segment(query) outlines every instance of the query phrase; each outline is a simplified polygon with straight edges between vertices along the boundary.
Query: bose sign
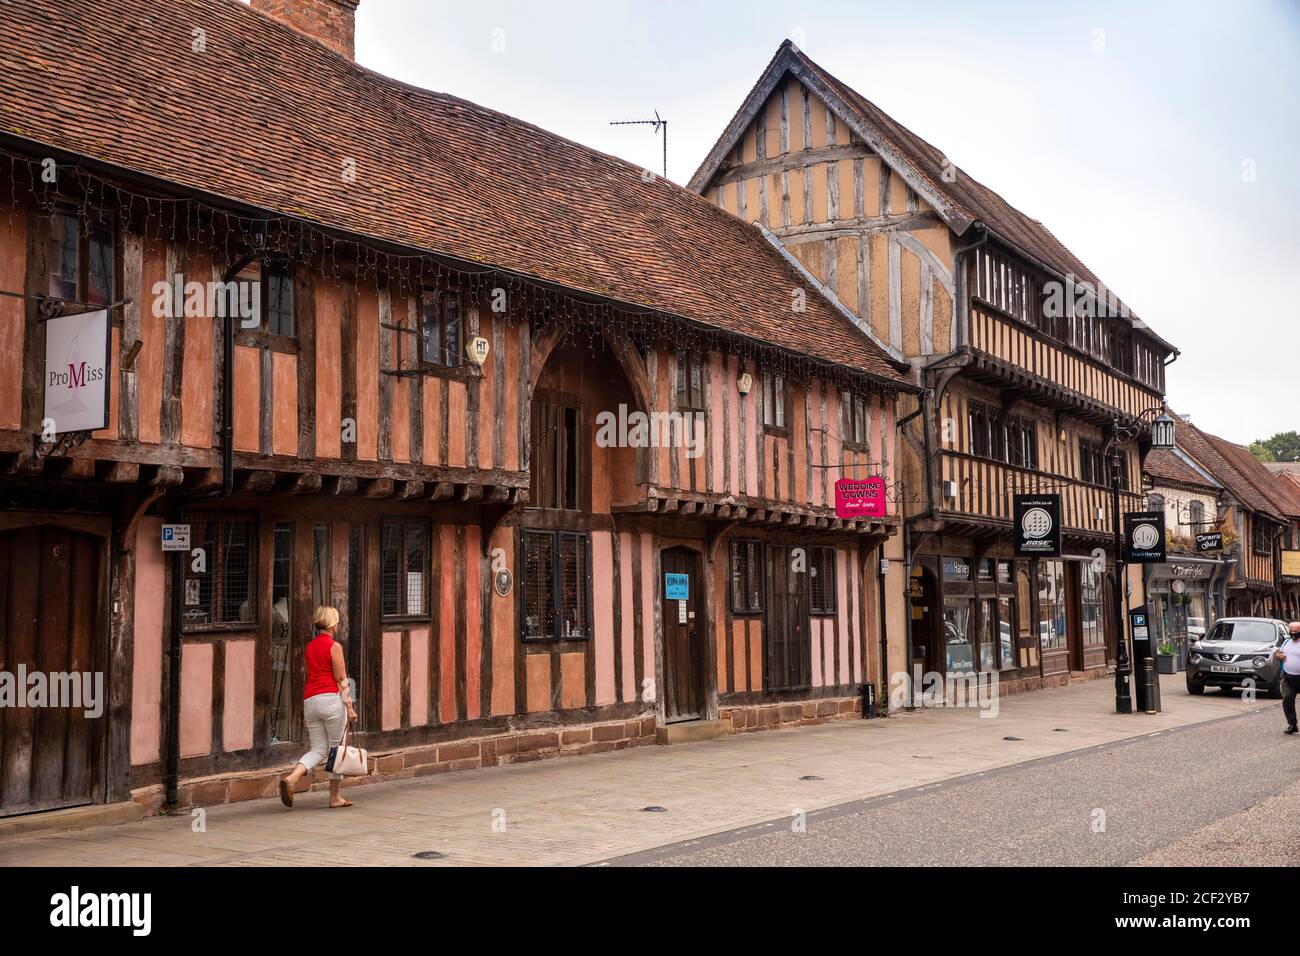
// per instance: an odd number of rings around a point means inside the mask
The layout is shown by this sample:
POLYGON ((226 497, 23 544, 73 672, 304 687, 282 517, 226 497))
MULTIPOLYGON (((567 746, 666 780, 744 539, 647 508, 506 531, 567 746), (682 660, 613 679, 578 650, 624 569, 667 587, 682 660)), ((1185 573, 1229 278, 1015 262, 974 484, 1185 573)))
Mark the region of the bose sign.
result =
POLYGON ((44 418, 53 422, 53 434, 102 429, 108 425, 109 401, 108 375, 111 326, 107 309, 57 317, 45 320, 44 418))

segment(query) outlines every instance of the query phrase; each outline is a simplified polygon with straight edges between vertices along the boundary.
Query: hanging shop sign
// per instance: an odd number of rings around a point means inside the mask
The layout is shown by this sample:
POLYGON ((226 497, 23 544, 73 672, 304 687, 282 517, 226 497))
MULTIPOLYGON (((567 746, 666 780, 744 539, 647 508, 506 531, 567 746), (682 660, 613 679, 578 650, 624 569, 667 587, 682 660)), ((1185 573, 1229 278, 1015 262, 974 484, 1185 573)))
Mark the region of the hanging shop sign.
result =
POLYGON ((887 512, 885 490, 885 481, 883 477, 873 476, 863 479, 841 478, 835 482, 835 509, 837 518, 852 520, 885 518, 887 512))
POLYGON ((1164 563, 1167 557, 1166 548, 1165 516, 1163 511, 1124 513, 1124 560, 1128 563, 1164 563))
POLYGON ((1285 549, 1280 551, 1281 557, 1281 565, 1280 572, 1283 580, 1289 583, 1300 582, 1300 550, 1285 549))
POLYGON ((45 431, 58 435, 72 432, 97 430, 107 427, 109 412, 108 376, 111 329, 108 309, 56 317, 45 321, 44 411, 45 431))
POLYGON ((1210 533, 1199 533, 1195 535, 1196 551, 1200 553, 1222 550, 1223 545, 1222 540, 1223 536, 1221 532, 1214 532, 1210 533))
POLYGON ((1015 532, 1014 554, 1018 557, 1059 557, 1061 553, 1061 498, 1059 494, 1014 495, 1014 510, 1015 532))

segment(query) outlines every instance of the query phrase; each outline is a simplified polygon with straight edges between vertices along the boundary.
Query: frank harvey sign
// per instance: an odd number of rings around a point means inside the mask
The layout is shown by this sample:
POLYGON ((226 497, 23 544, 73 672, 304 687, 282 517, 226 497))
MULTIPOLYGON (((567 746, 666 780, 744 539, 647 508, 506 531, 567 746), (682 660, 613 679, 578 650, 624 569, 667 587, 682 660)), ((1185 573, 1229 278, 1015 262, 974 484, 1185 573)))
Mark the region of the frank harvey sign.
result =
POLYGON ((1124 513, 1124 561, 1128 563, 1160 563, 1166 560, 1165 516, 1163 511, 1124 513))
POLYGON ((1017 557, 1059 557, 1061 553, 1061 500, 1059 494, 1014 495, 1014 510, 1015 532, 1014 553, 1017 557))
POLYGON ((882 518, 887 515, 884 477, 875 476, 862 479, 841 478, 835 482, 835 511, 838 518, 851 520, 869 518, 882 518))
POLYGON ((44 431, 55 434, 102 429, 108 425, 108 361, 110 345, 110 323, 107 309, 57 317, 45 320, 44 431))

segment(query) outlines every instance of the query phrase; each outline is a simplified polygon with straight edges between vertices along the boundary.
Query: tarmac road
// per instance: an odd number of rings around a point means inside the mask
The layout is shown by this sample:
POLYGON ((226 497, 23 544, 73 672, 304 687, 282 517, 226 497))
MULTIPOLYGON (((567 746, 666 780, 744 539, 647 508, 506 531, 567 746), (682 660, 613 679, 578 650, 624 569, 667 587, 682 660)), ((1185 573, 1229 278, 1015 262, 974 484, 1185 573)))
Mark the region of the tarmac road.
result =
POLYGON ((1300 796, 1300 736, 1284 736, 1280 707, 1254 712, 1061 755, 808 814, 805 832, 792 832, 794 817, 609 861, 614 865, 700 866, 1189 865, 1300 865, 1300 812, 1293 811, 1300 796))

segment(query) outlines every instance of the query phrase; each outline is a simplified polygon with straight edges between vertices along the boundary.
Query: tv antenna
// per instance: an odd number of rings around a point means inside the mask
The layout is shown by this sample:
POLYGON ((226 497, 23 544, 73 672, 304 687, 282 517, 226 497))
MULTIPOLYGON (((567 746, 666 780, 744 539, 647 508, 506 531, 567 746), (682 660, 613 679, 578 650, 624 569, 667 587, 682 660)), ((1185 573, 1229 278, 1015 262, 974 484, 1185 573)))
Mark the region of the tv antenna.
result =
POLYGON ((663 139, 663 178, 667 181, 667 132, 668 120, 661 118, 656 109, 654 119, 649 119, 622 121, 611 121, 609 125, 645 125, 652 126, 655 133, 662 131, 663 139))

